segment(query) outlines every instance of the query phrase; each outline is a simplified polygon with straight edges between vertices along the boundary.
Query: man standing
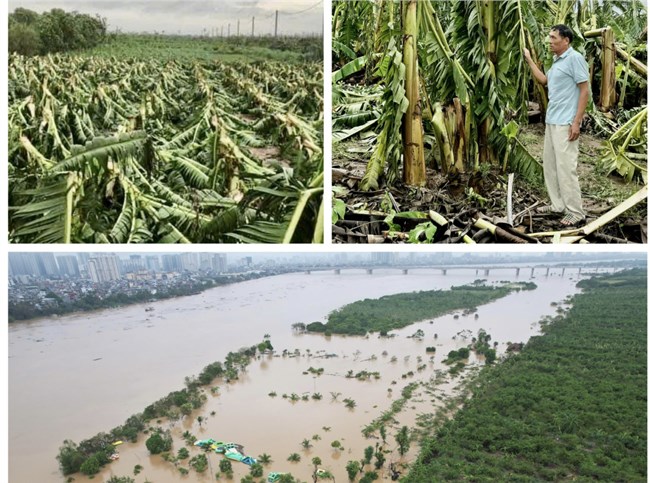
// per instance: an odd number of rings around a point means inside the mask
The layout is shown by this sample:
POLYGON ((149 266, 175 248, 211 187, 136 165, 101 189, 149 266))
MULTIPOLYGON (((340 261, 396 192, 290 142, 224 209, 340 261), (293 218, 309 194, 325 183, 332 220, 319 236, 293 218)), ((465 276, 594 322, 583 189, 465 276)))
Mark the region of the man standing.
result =
POLYGON ((528 49, 524 49, 524 57, 536 79, 543 85, 548 85, 549 102, 546 114, 546 125, 543 162, 545 184, 551 202, 550 206, 544 207, 539 212, 551 212, 565 214, 560 223, 566 226, 576 225, 586 218, 582 207, 581 192, 577 176, 578 142, 581 122, 585 112, 590 94, 588 66, 583 56, 571 47, 573 32, 565 25, 556 25, 551 28, 549 36, 550 49, 553 54, 553 64, 546 75, 539 69, 532 59, 528 49))

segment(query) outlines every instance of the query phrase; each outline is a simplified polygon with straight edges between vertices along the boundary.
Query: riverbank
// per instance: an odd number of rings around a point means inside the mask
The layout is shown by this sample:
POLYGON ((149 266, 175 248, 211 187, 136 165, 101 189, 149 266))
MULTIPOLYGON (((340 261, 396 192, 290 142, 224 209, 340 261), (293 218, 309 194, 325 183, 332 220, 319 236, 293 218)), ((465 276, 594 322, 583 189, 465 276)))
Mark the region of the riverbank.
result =
POLYGON ((427 439, 417 461, 405 481, 415 483, 427 480, 453 481, 460 480, 482 481, 491 479, 556 481, 574 479, 590 479, 606 481, 647 481, 647 276, 645 270, 634 269, 620 274, 607 275, 578 283, 586 291, 574 297, 571 309, 544 327, 544 337, 533 337, 521 353, 510 357, 503 363, 482 372, 477 381, 473 395, 455 417, 427 439))

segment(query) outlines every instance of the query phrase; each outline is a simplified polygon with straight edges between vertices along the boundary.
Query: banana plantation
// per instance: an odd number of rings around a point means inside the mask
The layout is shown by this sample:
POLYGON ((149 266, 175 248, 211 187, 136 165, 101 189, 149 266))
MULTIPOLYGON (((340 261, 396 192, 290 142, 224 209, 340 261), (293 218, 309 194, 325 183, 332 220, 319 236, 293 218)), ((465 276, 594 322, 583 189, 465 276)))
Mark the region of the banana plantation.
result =
POLYGON ((322 63, 313 61, 295 64, 265 61, 223 63, 217 60, 159 60, 154 55, 143 59, 115 56, 54 55, 27 57, 11 54, 9 60, 9 238, 14 243, 174 243, 323 242, 322 63))
POLYGON ((647 7, 642 1, 558 0, 442 0, 333 1, 332 21, 333 163, 333 241, 340 243, 537 243, 646 242, 647 210, 647 7), (581 128, 578 173, 586 217, 582 226, 568 228, 540 207, 549 204, 543 179, 544 120, 549 97, 545 86, 533 76, 523 54, 528 51, 533 63, 547 73, 554 60, 548 43, 551 26, 567 24, 574 34, 571 46, 587 60, 591 94, 581 128))

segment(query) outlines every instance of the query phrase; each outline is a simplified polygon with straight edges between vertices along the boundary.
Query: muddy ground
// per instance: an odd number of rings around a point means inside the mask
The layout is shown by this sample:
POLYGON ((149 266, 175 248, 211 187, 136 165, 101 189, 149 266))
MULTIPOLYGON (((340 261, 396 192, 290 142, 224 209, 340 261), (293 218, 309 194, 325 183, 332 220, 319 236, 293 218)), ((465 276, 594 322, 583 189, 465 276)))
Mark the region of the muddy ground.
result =
MULTIPOLYGON (((539 214, 537 208, 550 204, 542 181, 533 184, 515 174, 512 201, 513 224, 507 224, 507 177, 500 174, 498 168, 482 170, 478 173, 446 177, 431 169, 427 170, 427 186, 422 188, 407 187, 401 181, 388 188, 384 183, 378 191, 364 192, 359 190, 358 185, 363 176, 369 154, 360 152, 363 143, 357 139, 333 146, 332 177, 336 209, 337 199, 345 202, 345 214, 332 225, 332 239, 334 243, 536 243, 566 242, 617 243, 646 243, 647 221, 647 200, 642 201, 594 231, 585 235, 581 230, 640 190, 642 186, 635 183, 627 184, 616 174, 607 176, 599 164, 602 140, 584 132, 581 136, 578 172, 587 219, 575 227, 566 227, 560 223, 562 217, 552 214, 539 214), (490 224, 476 226, 475 221, 480 217, 490 224), (537 234, 562 231, 562 235, 541 235, 537 234), (412 214, 400 215, 405 212, 421 212, 418 219, 412 214)), ((533 124, 522 129, 518 138, 535 159, 542 161, 544 130, 543 124, 533 124)), ((339 212, 343 211, 339 201, 339 212)))

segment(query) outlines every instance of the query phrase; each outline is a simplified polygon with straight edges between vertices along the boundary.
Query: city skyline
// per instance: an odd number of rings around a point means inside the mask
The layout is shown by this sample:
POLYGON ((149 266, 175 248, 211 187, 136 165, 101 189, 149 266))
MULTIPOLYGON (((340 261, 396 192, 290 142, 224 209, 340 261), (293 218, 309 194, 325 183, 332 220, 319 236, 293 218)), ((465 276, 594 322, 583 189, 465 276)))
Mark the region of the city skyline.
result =
POLYGON ((116 280, 128 274, 143 272, 166 273, 196 272, 200 271, 220 273, 273 266, 286 266, 368 264, 380 266, 389 266, 395 264, 405 264, 450 263, 493 260, 521 263, 527 260, 534 262, 544 261, 563 262, 623 259, 646 260, 646 253, 613 252, 605 253, 520 253, 499 252, 471 253, 450 253, 382 252, 300 252, 260 253, 168 252, 148 254, 132 252, 9 252, 9 277, 32 276, 48 278, 66 277, 71 278, 84 276, 98 283, 116 280))

